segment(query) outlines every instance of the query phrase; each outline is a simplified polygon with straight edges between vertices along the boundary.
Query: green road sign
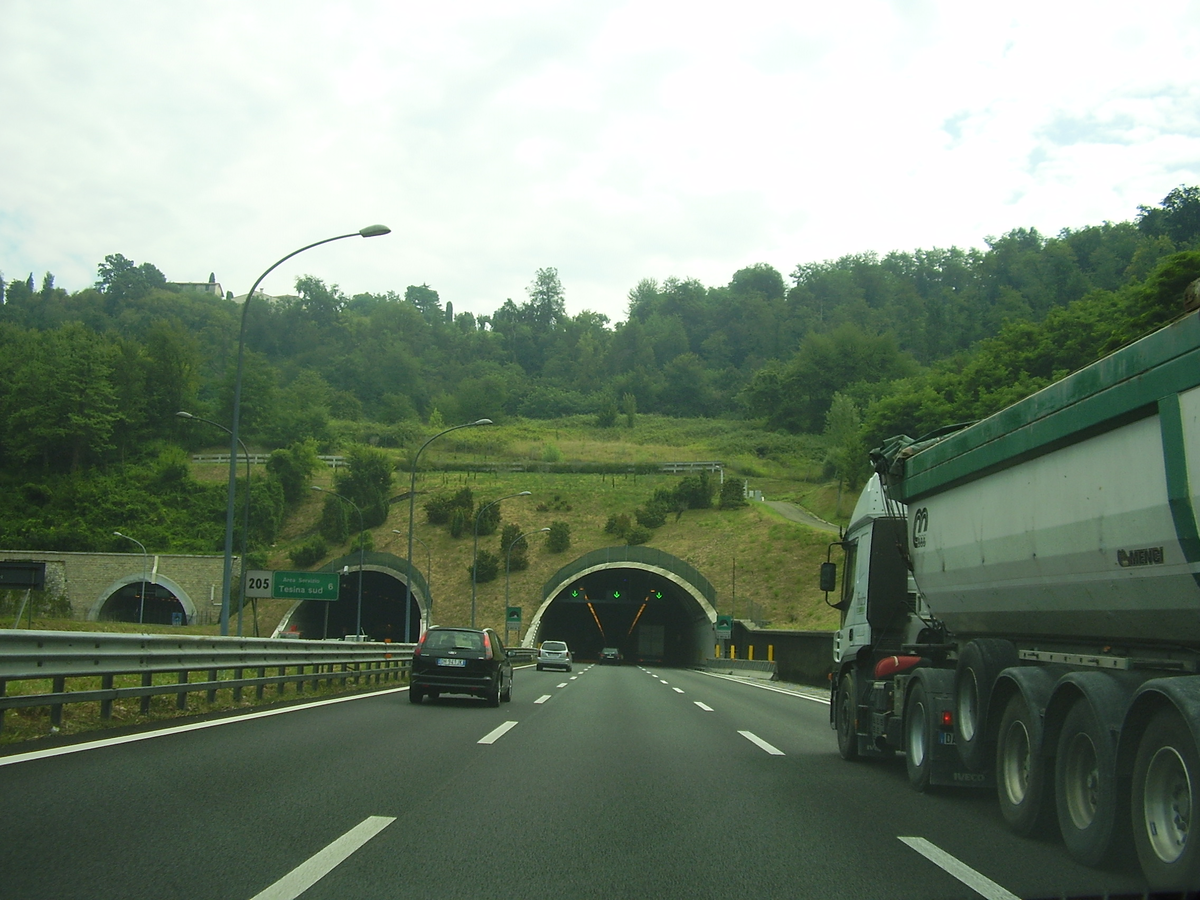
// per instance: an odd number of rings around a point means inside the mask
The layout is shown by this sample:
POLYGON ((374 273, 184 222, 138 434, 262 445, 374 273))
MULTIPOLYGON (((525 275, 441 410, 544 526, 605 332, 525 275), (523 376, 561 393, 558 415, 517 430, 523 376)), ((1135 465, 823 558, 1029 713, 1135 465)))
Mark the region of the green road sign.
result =
POLYGON ((335 573, 290 571, 250 570, 246 573, 245 596, 257 598, 327 601, 336 601, 339 597, 339 575, 335 573))
POLYGON ((718 615, 716 623, 716 637, 721 640, 731 639, 732 635, 733 617, 730 615, 718 615))
POLYGON ((506 608, 506 624, 509 626, 520 626, 522 621, 522 608, 510 606, 506 608))

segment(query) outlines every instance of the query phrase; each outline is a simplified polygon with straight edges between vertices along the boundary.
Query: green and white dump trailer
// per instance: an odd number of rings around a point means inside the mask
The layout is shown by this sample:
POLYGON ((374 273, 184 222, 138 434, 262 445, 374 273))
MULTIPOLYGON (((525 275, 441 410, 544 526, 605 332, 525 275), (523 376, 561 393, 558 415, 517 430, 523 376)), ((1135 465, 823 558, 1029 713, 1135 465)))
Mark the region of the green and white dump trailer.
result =
POLYGON ((906 754, 908 777, 918 791, 933 785, 995 786, 1005 821, 1022 835, 1057 827, 1073 857, 1092 866, 1133 853, 1153 889, 1200 889, 1200 533, 1200 314, 1193 313, 984 420, 919 442, 899 437, 871 455, 877 472, 861 496, 845 536, 842 585, 836 586, 837 562, 826 563, 820 575, 843 615, 834 650, 831 719, 843 758, 906 754))

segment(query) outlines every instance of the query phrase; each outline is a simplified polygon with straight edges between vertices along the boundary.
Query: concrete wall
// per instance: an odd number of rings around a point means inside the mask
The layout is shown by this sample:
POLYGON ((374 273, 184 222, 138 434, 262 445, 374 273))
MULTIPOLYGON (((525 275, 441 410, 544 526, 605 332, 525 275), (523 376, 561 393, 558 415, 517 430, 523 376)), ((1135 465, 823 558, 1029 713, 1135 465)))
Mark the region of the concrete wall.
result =
POLYGON ((828 686, 828 674, 832 667, 833 633, 825 631, 762 630, 753 628, 740 619, 734 622, 731 643, 738 659, 749 659, 752 647, 754 660, 767 660, 769 648, 773 648, 773 657, 776 663, 776 671, 780 680, 824 687, 828 686))
MULTIPOLYGON (((207 623, 219 617, 224 561, 224 555, 195 555, 123 553, 94 553, 0 550, 0 560, 45 562, 46 566, 46 593, 66 596, 71 608, 72 618, 95 621, 105 601, 125 584, 142 581, 144 567, 150 580, 169 588, 183 605, 190 623, 207 623)), ((234 558, 234 576, 238 574, 238 559, 234 558)), ((9 627, 11 623, 0 623, 0 627, 9 627)))

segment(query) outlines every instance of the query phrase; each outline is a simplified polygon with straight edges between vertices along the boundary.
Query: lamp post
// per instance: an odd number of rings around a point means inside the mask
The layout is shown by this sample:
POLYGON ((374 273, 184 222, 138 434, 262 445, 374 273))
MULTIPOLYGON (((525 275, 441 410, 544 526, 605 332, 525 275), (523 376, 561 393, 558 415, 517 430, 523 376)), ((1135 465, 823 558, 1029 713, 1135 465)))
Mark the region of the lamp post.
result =
MULTIPOLYGON (((247 478, 247 485, 244 512, 243 535, 241 553, 241 577, 243 592, 245 587, 245 577, 247 561, 248 536, 251 496, 251 465, 250 456, 244 443, 239 437, 237 441, 246 460, 247 478)), ((179 411, 175 415, 186 420, 204 422, 232 435, 232 430, 219 423, 186 411, 179 411)), ((239 603, 237 621, 237 635, 242 637, 243 629, 243 611, 245 600, 244 593, 239 603)), ((255 624, 257 637, 257 615, 255 611, 255 624)))
MULTIPOLYGON (((415 454, 412 461, 409 496, 410 500, 408 531, 407 558, 411 567, 411 560, 413 549, 413 545, 415 502, 415 482, 419 457, 426 447, 436 439, 450 432, 464 428, 494 424, 491 419, 483 418, 472 422, 451 427, 436 434, 427 440, 415 454)), ((410 631, 411 603, 412 597, 410 581, 406 580, 405 631, 405 643, 412 643, 410 631)))
POLYGON ((472 588, 471 599, 471 611, 470 628, 476 628, 476 589, 477 579, 476 575, 478 539, 478 526, 482 515, 485 510, 504 500, 522 496, 528 496, 532 493, 527 490, 518 493, 497 499, 481 507, 476 516, 473 531, 474 536, 471 575, 472 588))
POLYGON ((336 236, 306 245, 282 257, 263 272, 253 284, 244 301, 238 343, 234 389, 232 404, 229 483, 227 497, 223 582, 222 588, 221 635, 228 635, 228 625, 232 572, 232 542, 236 479, 236 459, 237 455, 244 348, 248 311, 254 291, 270 272, 287 260, 313 247, 354 236, 369 237, 381 236, 390 233, 390 229, 382 225, 372 225, 351 233, 336 236))
POLYGON ((364 563, 365 527, 361 509, 350 499, 336 492, 318 486, 313 484, 312 489, 320 492, 327 493, 338 498, 351 505, 359 515, 360 521, 360 533, 359 537, 360 551, 360 562, 358 579, 357 606, 356 640, 362 640, 361 618, 362 606, 362 583, 364 563))
MULTIPOLYGON (((507 611, 510 605, 509 588, 510 575, 511 553, 512 547, 519 541, 532 534, 539 533, 546 533, 550 531, 550 527, 544 527, 540 529, 519 535, 509 543, 506 554, 506 572, 505 595, 506 619, 506 643, 507 641, 507 611)), ((520 639, 520 625, 518 628, 518 642, 520 639)))
MULTIPOLYGON (((431 551, 428 545, 421 539, 414 536, 414 540, 422 546, 426 550, 427 556, 427 561, 426 584, 428 589, 431 578, 431 551)), ((426 618, 431 622, 432 604, 432 597, 431 594, 428 598, 426 618)), ((404 535, 403 531, 393 529, 393 533, 399 535, 404 535)), ((411 560, 409 560, 409 565, 412 565, 411 560)))
POLYGON ((116 531, 112 535, 134 542, 140 547, 143 555, 143 576, 140 593, 139 616, 138 623, 143 625, 144 607, 144 602, 146 589, 148 565, 148 555, 145 547, 140 541, 116 531))

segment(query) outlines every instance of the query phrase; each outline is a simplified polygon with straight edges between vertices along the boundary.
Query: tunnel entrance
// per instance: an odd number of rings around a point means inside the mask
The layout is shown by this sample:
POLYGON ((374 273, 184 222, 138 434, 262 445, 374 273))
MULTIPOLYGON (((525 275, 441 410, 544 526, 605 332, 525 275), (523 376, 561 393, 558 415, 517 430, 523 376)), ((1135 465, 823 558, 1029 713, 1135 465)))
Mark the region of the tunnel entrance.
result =
POLYGON ((706 578, 682 560, 647 548, 625 547, 593 552, 563 569, 547 583, 542 604, 524 641, 528 646, 546 640, 564 640, 578 660, 595 660, 605 647, 617 647, 626 661, 673 666, 693 666, 712 651, 715 616, 715 593, 706 578))
MULTIPOLYGON (((362 572, 362 632, 368 641, 415 642, 421 635, 421 612, 425 599, 421 591, 422 584, 414 583, 412 605, 408 618, 408 630, 404 629, 404 608, 406 604, 406 590, 402 572, 385 566, 368 562, 362 572)), ((352 564, 336 566, 335 571, 342 570, 337 582, 337 601, 306 600, 295 606, 287 621, 288 633, 314 641, 337 640, 353 634, 359 619, 359 561, 356 553, 352 564)), ((333 563, 325 569, 335 568, 333 563)))
POLYGON ((179 626, 190 624, 188 615, 183 603, 168 586, 157 583, 137 581, 127 583, 110 595, 101 608, 98 618, 103 621, 116 621, 179 626))

